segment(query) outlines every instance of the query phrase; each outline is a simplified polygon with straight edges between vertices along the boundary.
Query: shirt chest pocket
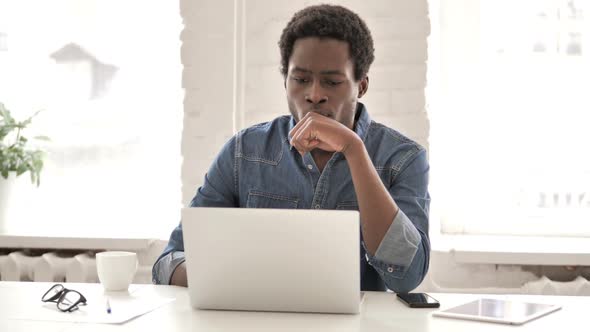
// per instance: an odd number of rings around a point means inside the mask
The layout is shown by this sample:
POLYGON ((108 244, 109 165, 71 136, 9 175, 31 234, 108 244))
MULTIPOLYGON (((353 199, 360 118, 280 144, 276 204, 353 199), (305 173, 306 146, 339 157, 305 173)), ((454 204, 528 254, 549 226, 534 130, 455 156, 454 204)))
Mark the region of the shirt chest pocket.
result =
POLYGON ((248 208, 260 208, 283 209, 297 209, 299 201, 299 199, 294 197, 290 197, 282 195, 252 190, 249 191, 246 206, 248 208))

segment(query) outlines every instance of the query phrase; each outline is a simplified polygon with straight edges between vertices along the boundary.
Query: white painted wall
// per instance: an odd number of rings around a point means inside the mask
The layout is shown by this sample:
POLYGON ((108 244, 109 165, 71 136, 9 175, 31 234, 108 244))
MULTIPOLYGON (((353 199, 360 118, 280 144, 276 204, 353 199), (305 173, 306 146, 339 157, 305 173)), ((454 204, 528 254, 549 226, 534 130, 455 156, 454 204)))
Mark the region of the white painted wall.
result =
MULTIPOLYGON (((184 161, 182 168, 183 202, 188 203, 201 183, 210 163, 221 147, 237 130, 288 113, 279 65, 280 57, 277 44, 281 31, 295 11, 307 5, 321 3, 338 3, 351 9, 364 18, 372 32, 376 50, 376 59, 369 73, 370 81, 369 91, 363 100, 374 119, 399 130, 428 148, 429 121, 425 108, 427 42, 430 30, 427 0, 352 0, 330 1, 276 0, 180 0, 180 7, 185 26, 182 37, 183 86, 186 92, 182 150, 184 161)), ((520 287, 524 283, 538 278, 531 272, 523 271, 520 266, 503 266, 476 264, 457 264, 450 253, 444 251, 433 253, 429 277, 423 285, 423 289, 520 287)))

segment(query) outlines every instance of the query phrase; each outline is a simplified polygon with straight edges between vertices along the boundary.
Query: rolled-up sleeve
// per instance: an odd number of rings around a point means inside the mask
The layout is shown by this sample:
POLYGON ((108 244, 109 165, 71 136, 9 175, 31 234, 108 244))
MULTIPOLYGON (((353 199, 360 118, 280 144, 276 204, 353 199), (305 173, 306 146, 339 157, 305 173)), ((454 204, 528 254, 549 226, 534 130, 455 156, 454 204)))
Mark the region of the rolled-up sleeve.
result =
POLYGON ((375 259, 397 265, 404 266, 408 266, 412 262, 421 240, 420 234, 412 223, 402 210, 400 210, 395 217, 393 222, 377 250, 375 254, 375 259))
POLYGON ((176 269, 179 265, 185 261, 185 256, 183 251, 173 251, 160 258, 154 267, 153 272, 153 283, 158 284, 169 285, 173 274, 176 269))
POLYGON ((377 271, 388 288, 395 292, 408 292, 417 287, 423 280, 428 270, 430 254, 430 244, 428 234, 428 225, 430 197, 428 193, 428 176, 429 168, 425 150, 419 150, 400 171, 389 191, 399 208, 398 212, 374 255, 367 254, 368 261, 377 271))
POLYGON ((184 248, 182 234, 182 226, 180 225, 173 230, 167 246, 154 265, 152 269, 152 282, 155 284, 169 285, 172 276, 177 267, 185 261, 184 248))

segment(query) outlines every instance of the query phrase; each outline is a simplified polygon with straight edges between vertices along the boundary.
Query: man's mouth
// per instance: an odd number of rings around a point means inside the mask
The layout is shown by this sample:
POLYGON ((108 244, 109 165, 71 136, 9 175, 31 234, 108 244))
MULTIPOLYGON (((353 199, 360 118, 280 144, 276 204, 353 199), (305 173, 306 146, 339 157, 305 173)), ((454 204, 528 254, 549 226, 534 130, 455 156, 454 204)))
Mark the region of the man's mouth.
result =
POLYGON ((312 110, 308 111, 311 112, 316 113, 325 117, 332 118, 332 113, 328 111, 320 110, 312 110))

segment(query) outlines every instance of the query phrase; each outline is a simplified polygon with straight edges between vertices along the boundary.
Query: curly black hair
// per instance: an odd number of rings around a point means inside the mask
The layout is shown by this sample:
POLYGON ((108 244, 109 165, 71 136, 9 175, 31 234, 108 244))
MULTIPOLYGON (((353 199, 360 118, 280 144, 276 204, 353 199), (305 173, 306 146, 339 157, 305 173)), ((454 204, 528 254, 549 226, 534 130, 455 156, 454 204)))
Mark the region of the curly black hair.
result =
POLYGON ((280 70, 284 78, 287 76, 288 64, 293 51, 293 45, 297 39, 308 37, 331 38, 347 42, 349 46, 350 55, 354 65, 354 72, 355 80, 358 81, 366 76, 370 66, 374 59, 374 51, 373 40, 370 32, 364 21, 355 13, 341 6, 323 4, 304 8, 296 13, 284 29, 278 43, 281 55, 281 66, 280 70))

